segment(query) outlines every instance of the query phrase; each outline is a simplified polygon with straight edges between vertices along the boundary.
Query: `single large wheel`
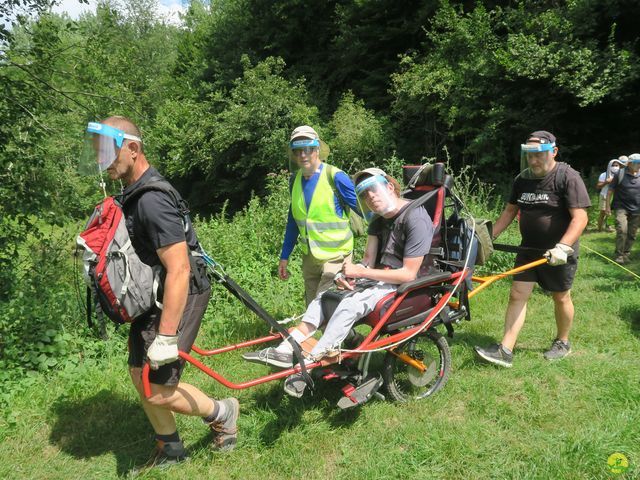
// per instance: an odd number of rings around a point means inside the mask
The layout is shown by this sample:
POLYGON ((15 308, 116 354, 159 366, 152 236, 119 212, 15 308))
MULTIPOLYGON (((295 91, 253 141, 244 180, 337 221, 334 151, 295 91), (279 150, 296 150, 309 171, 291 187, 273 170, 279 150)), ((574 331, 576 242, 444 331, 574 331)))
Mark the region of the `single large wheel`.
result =
POLYGON ((393 352, 388 351, 384 359, 383 374, 385 388, 390 398, 395 401, 404 402, 414 399, 426 398, 441 389, 447 382, 451 366, 451 354, 446 338, 433 329, 417 335, 395 348, 393 352), (417 368, 401 358, 404 355, 424 365, 425 370, 417 368))

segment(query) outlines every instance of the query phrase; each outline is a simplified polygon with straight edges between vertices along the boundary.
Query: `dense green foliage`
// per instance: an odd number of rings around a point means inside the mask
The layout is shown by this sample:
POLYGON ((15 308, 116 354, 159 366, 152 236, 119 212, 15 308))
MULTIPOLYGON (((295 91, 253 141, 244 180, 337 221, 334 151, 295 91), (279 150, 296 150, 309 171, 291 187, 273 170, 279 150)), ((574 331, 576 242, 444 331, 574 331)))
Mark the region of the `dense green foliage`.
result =
MULTIPOLYGON (((48 2, 41 0, 11 0, 0 5, 0 19, 15 15, 23 7, 42 13, 37 17, 16 17, 12 31, 0 30, 0 370, 5 389, 0 405, 24 382, 25 372, 71 369, 116 347, 95 342, 83 328, 82 306, 71 265, 72 239, 100 195, 96 179, 76 174, 86 122, 115 114, 127 115, 142 127, 147 155, 190 201, 194 212, 203 215, 199 226, 205 245, 231 265, 242 286, 261 293, 275 315, 284 317, 301 304, 300 285, 292 281, 269 290, 286 210, 287 142, 290 131, 299 124, 313 125, 332 149, 329 161, 351 173, 365 166, 382 165, 398 176, 400 165, 434 158, 447 160, 451 171, 475 176, 464 182, 463 198, 471 200, 479 216, 494 217, 500 199, 492 197, 491 182, 504 182, 515 172, 518 146, 529 131, 545 127, 558 135, 562 158, 584 172, 601 171, 608 158, 637 151, 637 119, 640 112, 640 45, 636 22, 640 14, 639 2, 620 0, 597 2, 587 0, 490 2, 381 0, 302 2, 298 0, 193 0, 180 26, 169 24, 154 15, 155 0, 101 0, 96 11, 77 20, 46 13, 48 2)), ((214 323, 211 333, 217 341, 252 331, 247 313, 223 296, 215 299, 215 314, 246 321, 214 323)), ((498 255, 489 267, 501 268, 510 261, 498 255)))

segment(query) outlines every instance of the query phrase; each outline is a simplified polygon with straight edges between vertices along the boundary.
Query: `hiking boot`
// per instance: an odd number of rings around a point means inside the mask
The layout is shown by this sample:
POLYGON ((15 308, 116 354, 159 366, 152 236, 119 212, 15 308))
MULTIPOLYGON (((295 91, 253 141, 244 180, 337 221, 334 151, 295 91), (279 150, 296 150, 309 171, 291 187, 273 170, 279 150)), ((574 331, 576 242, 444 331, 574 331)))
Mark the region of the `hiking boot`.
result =
POLYGON ((624 256, 622 255, 615 257, 615 262, 619 264, 623 264, 626 263, 626 260, 624 256))
POLYGON ((188 460, 188 456, 185 449, 182 441, 176 442, 164 442, 157 439, 157 445, 150 458, 145 464, 132 469, 130 473, 135 476, 145 471, 152 469, 164 469, 182 462, 188 460))
POLYGON ((302 373, 291 374, 285 381, 284 384, 284 391, 289 395, 296 398, 301 398, 303 395, 307 385, 303 377, 302 373))
POLYGON ((474 349, 477 355, 484 360, 493 364, 508 368, 512 367, 512 353, 507 353, 501 344, 495 344, 486 348, 482 348, 476 345, 474 349))
POLYGON ((225 404, 226 410, 223 416, 211 422, 207 422, 203 417, 203 421, 211 429, 213 437, 213 442, 212 449, 222 451, 229 451, 233 449, 237 442, 237 421, 239 414, 239 401, 235 398, 231 397, 226 399, 220 400, 217 402, 225 404))
POLYGON ((566 343, 559 339, 555 339, 552 344, 551 348, 543 354, 545 359, 550 360, 558 360, 563 358, 571 352, 571 348, 569 342, 566 343))
POLYGON ((281 368, 291 368, 293 365, 293 352, 282 352, 273 347, 269 347, 256 352, 249 352, 242 355, 242 358, 247 361, 254 363, 265 364, 281 368))

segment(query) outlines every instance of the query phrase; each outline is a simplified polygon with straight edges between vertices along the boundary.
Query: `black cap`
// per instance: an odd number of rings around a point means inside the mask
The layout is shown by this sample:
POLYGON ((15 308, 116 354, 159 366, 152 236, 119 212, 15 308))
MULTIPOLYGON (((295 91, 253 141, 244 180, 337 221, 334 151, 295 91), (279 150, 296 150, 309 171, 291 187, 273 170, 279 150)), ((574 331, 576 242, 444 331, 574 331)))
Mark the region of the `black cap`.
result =
POLYGON ((529 140, 533 138, 536 138, 540 140, 540 143, 550 143, 555 145, 556 139, 556 137, 551 133, 547 131, 536 131, 528 135, 527 139, 529 140))

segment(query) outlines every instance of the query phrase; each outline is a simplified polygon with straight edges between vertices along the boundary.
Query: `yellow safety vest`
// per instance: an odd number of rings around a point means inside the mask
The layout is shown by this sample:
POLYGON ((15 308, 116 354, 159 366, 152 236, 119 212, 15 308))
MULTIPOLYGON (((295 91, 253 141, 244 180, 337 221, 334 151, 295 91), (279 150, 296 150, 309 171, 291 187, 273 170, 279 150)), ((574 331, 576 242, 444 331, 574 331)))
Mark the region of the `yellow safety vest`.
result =
POLYGON ((291 193, 291 207, 293 217, 298 227, 300 248, 304 254, 311 253, 314 258, 321 260, 330 260, 350 254, 353 249, 353 235, 349 225, 349 219, 347 213, 343 211, 342 216, 338 216, 335 208, 334 191, 328 179, 328 169, 325 163, 321 172, 310 203, 308 212, 306 205, 302 185, 302 174, 299 170, 294 180, 291 193))

